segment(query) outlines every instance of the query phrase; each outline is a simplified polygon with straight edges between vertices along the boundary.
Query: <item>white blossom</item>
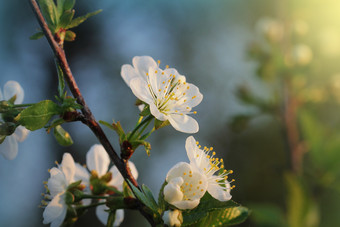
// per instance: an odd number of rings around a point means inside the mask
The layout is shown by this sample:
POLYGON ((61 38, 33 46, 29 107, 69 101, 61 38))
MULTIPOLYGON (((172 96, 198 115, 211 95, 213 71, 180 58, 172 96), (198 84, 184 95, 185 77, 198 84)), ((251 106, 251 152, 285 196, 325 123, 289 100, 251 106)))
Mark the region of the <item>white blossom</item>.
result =
POLYGON ((133 66, 127 64, 122 66, 121 75, 132 91, 137 98, 149 105, 151 114, 160 121, 169 121, 170 123, 176 130, 187 133, 196 133, 199 129, 197 121, 188 115, 197 113, 196 111, 192 111, 192 108, 198 105, 202 100, 203 96, 195 85, 186 82, 186 77, 178 73, 176 69, 172 68, 160 69, 157 63, 149 56, 137 56, 133 58, 133 66))
POLYGON ((170 169, 166 177, 166 182, 168 183, 164 188, 164 198, 168 203, 173 205, 180 209, 192 209, 196 207, 207 190, 208 184, 206 177, 195 169, 195 167, 189 164, 184 162, 180 162, 170 169))
POLYGON ((193 136, 187 138, 185 147, 186 147, 187 154, 191 165, 196 167, 194 168, 206 177, 208 186, 207 185, 207 190, 210 195, 216 199, 220 201, 227 201, 231 199, 231 195, 230 194, 231 188, 230 184, 233 180, 230 182, 227 179, 229 174, 233 172, 232 170, 228 171, 224 169, 223 159, 215 158, 216 153, 212 151, 213 147, 209 148, 205 147, 201 150, 201 145, 195 140, 193 136))
MULTIPOLYGON (((0 152, 3 156, 5 158, 9 160, 13 160, 17 155, 18 151, 18 142, 21 142, 25 140, 29 132, 26 128, 22 126, 18 126, 15 131, 12 135, 6 137, 2 144, 0 146, 0 152)), ((0 101, 3 100, 7 100, 11 99, 14 95, 16 95, 16 99, 14 103, 16 104, 20 104, 23 102, 24 96, 24 92, 22 88, 18 82, 14 81, 9 81, 4 85, 3 94, 0 89, 0 101)), ((1 117, 0 115, 0 119, 1 121, 1 117)))
POLYGON ((292 60, 295 64, 303 66, 309 64, 311 61, 313 57, 313 53, 311 49, 308 45, 304 44, 298 44, 294 46, 292 50, 292 60))
POLYGON ((284 33, 284 28, 283 23, 273 18, 265 17, 264 17, 257 21, 257 22, 255 27, 258 32, 270 41, 273 42, 278 42, 282 40, 284 33))
POLYGON ((43 213, 43 219, 44 217, 43 223, 47 224, 51 223, 51 227, 57 227, 61 226, 66 216, 67 212, 67 205, 64 198, 67 188, 70 184, 74 182, 74 176, 76 167, 74 161, 72 157, 69 153, 64 153, 62 161, 58 168, 53 167, 50 171, 50 177, 48 180, 47 186, 49 191, 51 200, 48 204, 43 213))

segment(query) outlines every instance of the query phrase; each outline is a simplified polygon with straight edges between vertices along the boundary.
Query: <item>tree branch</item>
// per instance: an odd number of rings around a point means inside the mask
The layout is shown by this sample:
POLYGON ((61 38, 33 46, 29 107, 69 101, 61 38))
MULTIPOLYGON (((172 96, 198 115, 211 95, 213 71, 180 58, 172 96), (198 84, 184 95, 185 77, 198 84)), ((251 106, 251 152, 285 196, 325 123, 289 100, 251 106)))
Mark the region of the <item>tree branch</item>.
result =
MULTIPOLYGON (((65 53, 62 47, 57 43, 44 18, 36 1, 37 0, 29 0, 30 4, 41 27, 43 32, 49 43, 56 57, 65 76, 65 79, 69 87, 71 92, 76 99, 78 104, 82 105, 83 107, 81 110, 85 118, 85 123, 92 131, 98 139, 103 146, 113 162, 120 172, 124 178, 129 180, 137 187, 139 187, 137 182, 132 175, 130 169, 128 168, 127 161, 120 159, 116 152, 110 143, 105 134, 87 105, 80 91, 74 78, 68 63, 66 57, 65 53)), ((143 216, 147 218, 151 225, 155 225, 152 216, 146 213, 144 209, 144 205, 140 202, 139 209, 143 216)))

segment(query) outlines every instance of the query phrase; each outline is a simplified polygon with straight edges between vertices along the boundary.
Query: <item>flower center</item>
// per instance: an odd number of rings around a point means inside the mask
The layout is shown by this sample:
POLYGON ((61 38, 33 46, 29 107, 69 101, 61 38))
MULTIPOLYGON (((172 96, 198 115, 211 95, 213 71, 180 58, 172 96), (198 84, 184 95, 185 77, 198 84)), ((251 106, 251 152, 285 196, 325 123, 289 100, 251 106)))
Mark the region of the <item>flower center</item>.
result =
POLYGON ((190 171, 188 172, 183 172, 183 174, 181 177, 183 178, 184 182, 180 187, 180 189, 183 194, 183 200, 194 200, 203 196, 206 190, 205 185, 203 181, 202 177, 198 176, 201 174, 194 172, 190 171))

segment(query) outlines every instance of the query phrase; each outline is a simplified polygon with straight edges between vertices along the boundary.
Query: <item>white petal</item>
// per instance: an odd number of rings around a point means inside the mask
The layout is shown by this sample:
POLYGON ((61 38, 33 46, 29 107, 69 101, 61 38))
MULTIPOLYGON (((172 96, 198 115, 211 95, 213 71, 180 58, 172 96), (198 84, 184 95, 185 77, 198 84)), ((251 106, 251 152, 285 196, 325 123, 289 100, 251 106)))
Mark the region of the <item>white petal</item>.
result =
POLYGON ((183 194, 180 187, 183 183, 184 181, 182 177, 176 177, 178 178, 173 178, 173 179, 169 181, 169 183, 165 186, 163 191, 164 195, 164 200, 171 204, 174 204, 175 202, 182 201, 183 197, 183 194))
POLYGON ((15 135, 10 135, 12 136, 7 136, 3 142, 0 146, 0 152, 4 157, 5 158, 9 160, 13 160, 17 155, 18 151, 18 143, 14 136, 15 135))
MULTIPOLYGON (((215 183, 209 183, 207 191, 208 191, 211 196, 220 201, 227 201, 231 199, 233 197, 230 194, 230 189, 225 190, 225 188, 217 184, 216 181, 212 181, 215 183)), ((208 181, 211 182, 211 180, 208 181)))
MULTIPOLYGON (((123 189, 123 185, 124 179, 118 170, 116 166, 112 166, 109 171, 112 173, 112 178, 108 185, 116 187, 119 191, 122 191, 123 189)), ((131 173, 136 180, 138 177, 138 172, 133 162, 129 161, 129 166, 131 173)))
POLYGON ((130 86, 130 81, 134 78, 139 77, 139 73, 130 65, 128 64, 126 64, 122 66, 121 71, 121 75, 127 85, 130 86))
POLYGON ((157 64, 152 57, 148 56, 137 56, 132 59, 133 64, 134 68, 141 74, 139 75, 145 76, 148 71, 150 67, 155 68, 159 66, 157 64))
POLYGON ((130 85, 132 91, 135 96, 139 99, 149 104, 153 103, 153 99, 151 94, 148 88, 147 82, 144 80, 140 78, 135 78, 131 80, 130 85))
POLYGON ((48 204, 43 213, 43 219, 44 217, 43 224, 46 224, 53 222, 52 223, 53 226, 60 226, 63 222, 65 218, 67 209, 67 207, 64 201, 63 194, 61 193, 57 195, 56 195, 49 204, 48 204))
POLYGON ((198 87, 190 83, 187 83, 185 86, 186 88, 189 87, 189 89, 186 89, 186 93, 187 101, 188 102, 184 103, 190 107, 194 107, 198 105, 203 100, 203 96, 200 92, 198 87))
POLYGON ((102 145, 96 144, 94 145, 93 145, 87 153, 86 158, 86 160, 87 166, 90 171, 94 170, 98 173, 99 177, 100 177, 107 173, 108 167, 110 163, 110 159, 107 153, 102 145))
POLYGON ((78 163, 75 163, 75 170, 74 177, 74 181, 77 181, 82 180, 81 184, 84 184, 87 188, 89 185, 90 175, 86 168, 82 166, 78 163))
POLYGON ((189 173, 187 172, 191 171, 191 167, 190 164, 183 162, 179 162, 169 170, 166 177, 166 181, 169 182, 174 178, 176 178, 183 175, 184 172, 189 173))
POLYGON ((47 185, 51 195, 53 197, 60 193, 64 192, 66 190, 67 184, 65 176, 62 171, 57 168, 53 167, 50 171, 50 175, 51 175, 49 179, 47 185))
POLYGON ((14 81, 8 81, 4 86, 4 99, 7 100, 11 98, 15 95, 16 95, 16 99, 15 104, 20 104, 23 102, 24 96, 24 91, 20 84, 18 82, 14 81))
POLYGON ((197 200, 192 200, 178 201, 171 204, 175 206, 178 208, 183 210, 188 209, 192 209, 194 208, 199 204, 200 200, 201 199, 195 199, 197 200))
MULTIPOLYGON (((101 205, 96 208, 96 214, 101 223, 105 225, 107 224, 107 220, 109 215, 109 213, 105 211, 110 209, 105 205, 101 205)), ((124 218, 124 210, 122 209, 118 209, 116 212, 115 217, 114 226, 119 226, 123 220, 124 218)))
POLYGON ((0 101, 4 100, 4 99, 1 89, 0 90, 0 101))
POLYGON ((164 121, 168 119, 167 116, 160 112, 154 103, 150 103, 150 111, 152 115, 156 118, 161 121, 164 121))
POLYGON ((177 130, 181 132, 188 133, 194 133, 198 132, 199 128, 197 121, 191 117, 184 114, 182 115, 176 114, 172 114, 168 116, 168 119, 171 125, 177 130))
POLYGON ((73 158, 70 153, 64 153, 61 164, 59 165, 59 169, 64 173, 66 180, 68 184, 73 183, 74 179, 75 169, 75 163, 73 158))
POLYGON ((17 141, 22 142, 25 140, 30 131, 26 129, 26 128, 22 126, 18 126, 16 129, 14 134, 13 134, 15 137, 17 141))
POLYGON ((185 147, 187 153, 188 159, 189 157, 190 162, 196 162, 196 156, 195 158, 196 153, 195 151, 197 146, 196 141, 193 136, 189 136, 186 140, 185 147))

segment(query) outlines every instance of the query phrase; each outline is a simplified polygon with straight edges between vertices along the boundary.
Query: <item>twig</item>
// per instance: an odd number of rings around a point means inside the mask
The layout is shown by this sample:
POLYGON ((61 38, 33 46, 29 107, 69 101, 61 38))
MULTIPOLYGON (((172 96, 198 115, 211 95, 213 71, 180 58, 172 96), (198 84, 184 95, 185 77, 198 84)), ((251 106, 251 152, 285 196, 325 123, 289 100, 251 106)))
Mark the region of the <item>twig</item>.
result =
MULTIPOLYGON (((36 1, 37 0, 29 0, 30 4, 47 39, 60 65, 62 70, 65 75, 65 79, 69 87, 71 92, 76 99, 78 103, 84 107, 81 110, 85 118, 85 123, 92 131, 94 133, 109 155, 111 159, 124 178, 129 180, 137 187, 139 187, 137 182, 132 175, 130 170, 127 165, 127 162, 121 160, 110 143, 102 129, 98 123, 95 119, 91 111, 87 105, 77 85, 67 61, 65 53, 62 47, 57 43, 44 18, 41 13, 40 9, 36 1)), ((149 221, 151 225, 155 225, 152 217, 144 211, 144 205, 140 202, 140 211, 143 215, 149 221)))

